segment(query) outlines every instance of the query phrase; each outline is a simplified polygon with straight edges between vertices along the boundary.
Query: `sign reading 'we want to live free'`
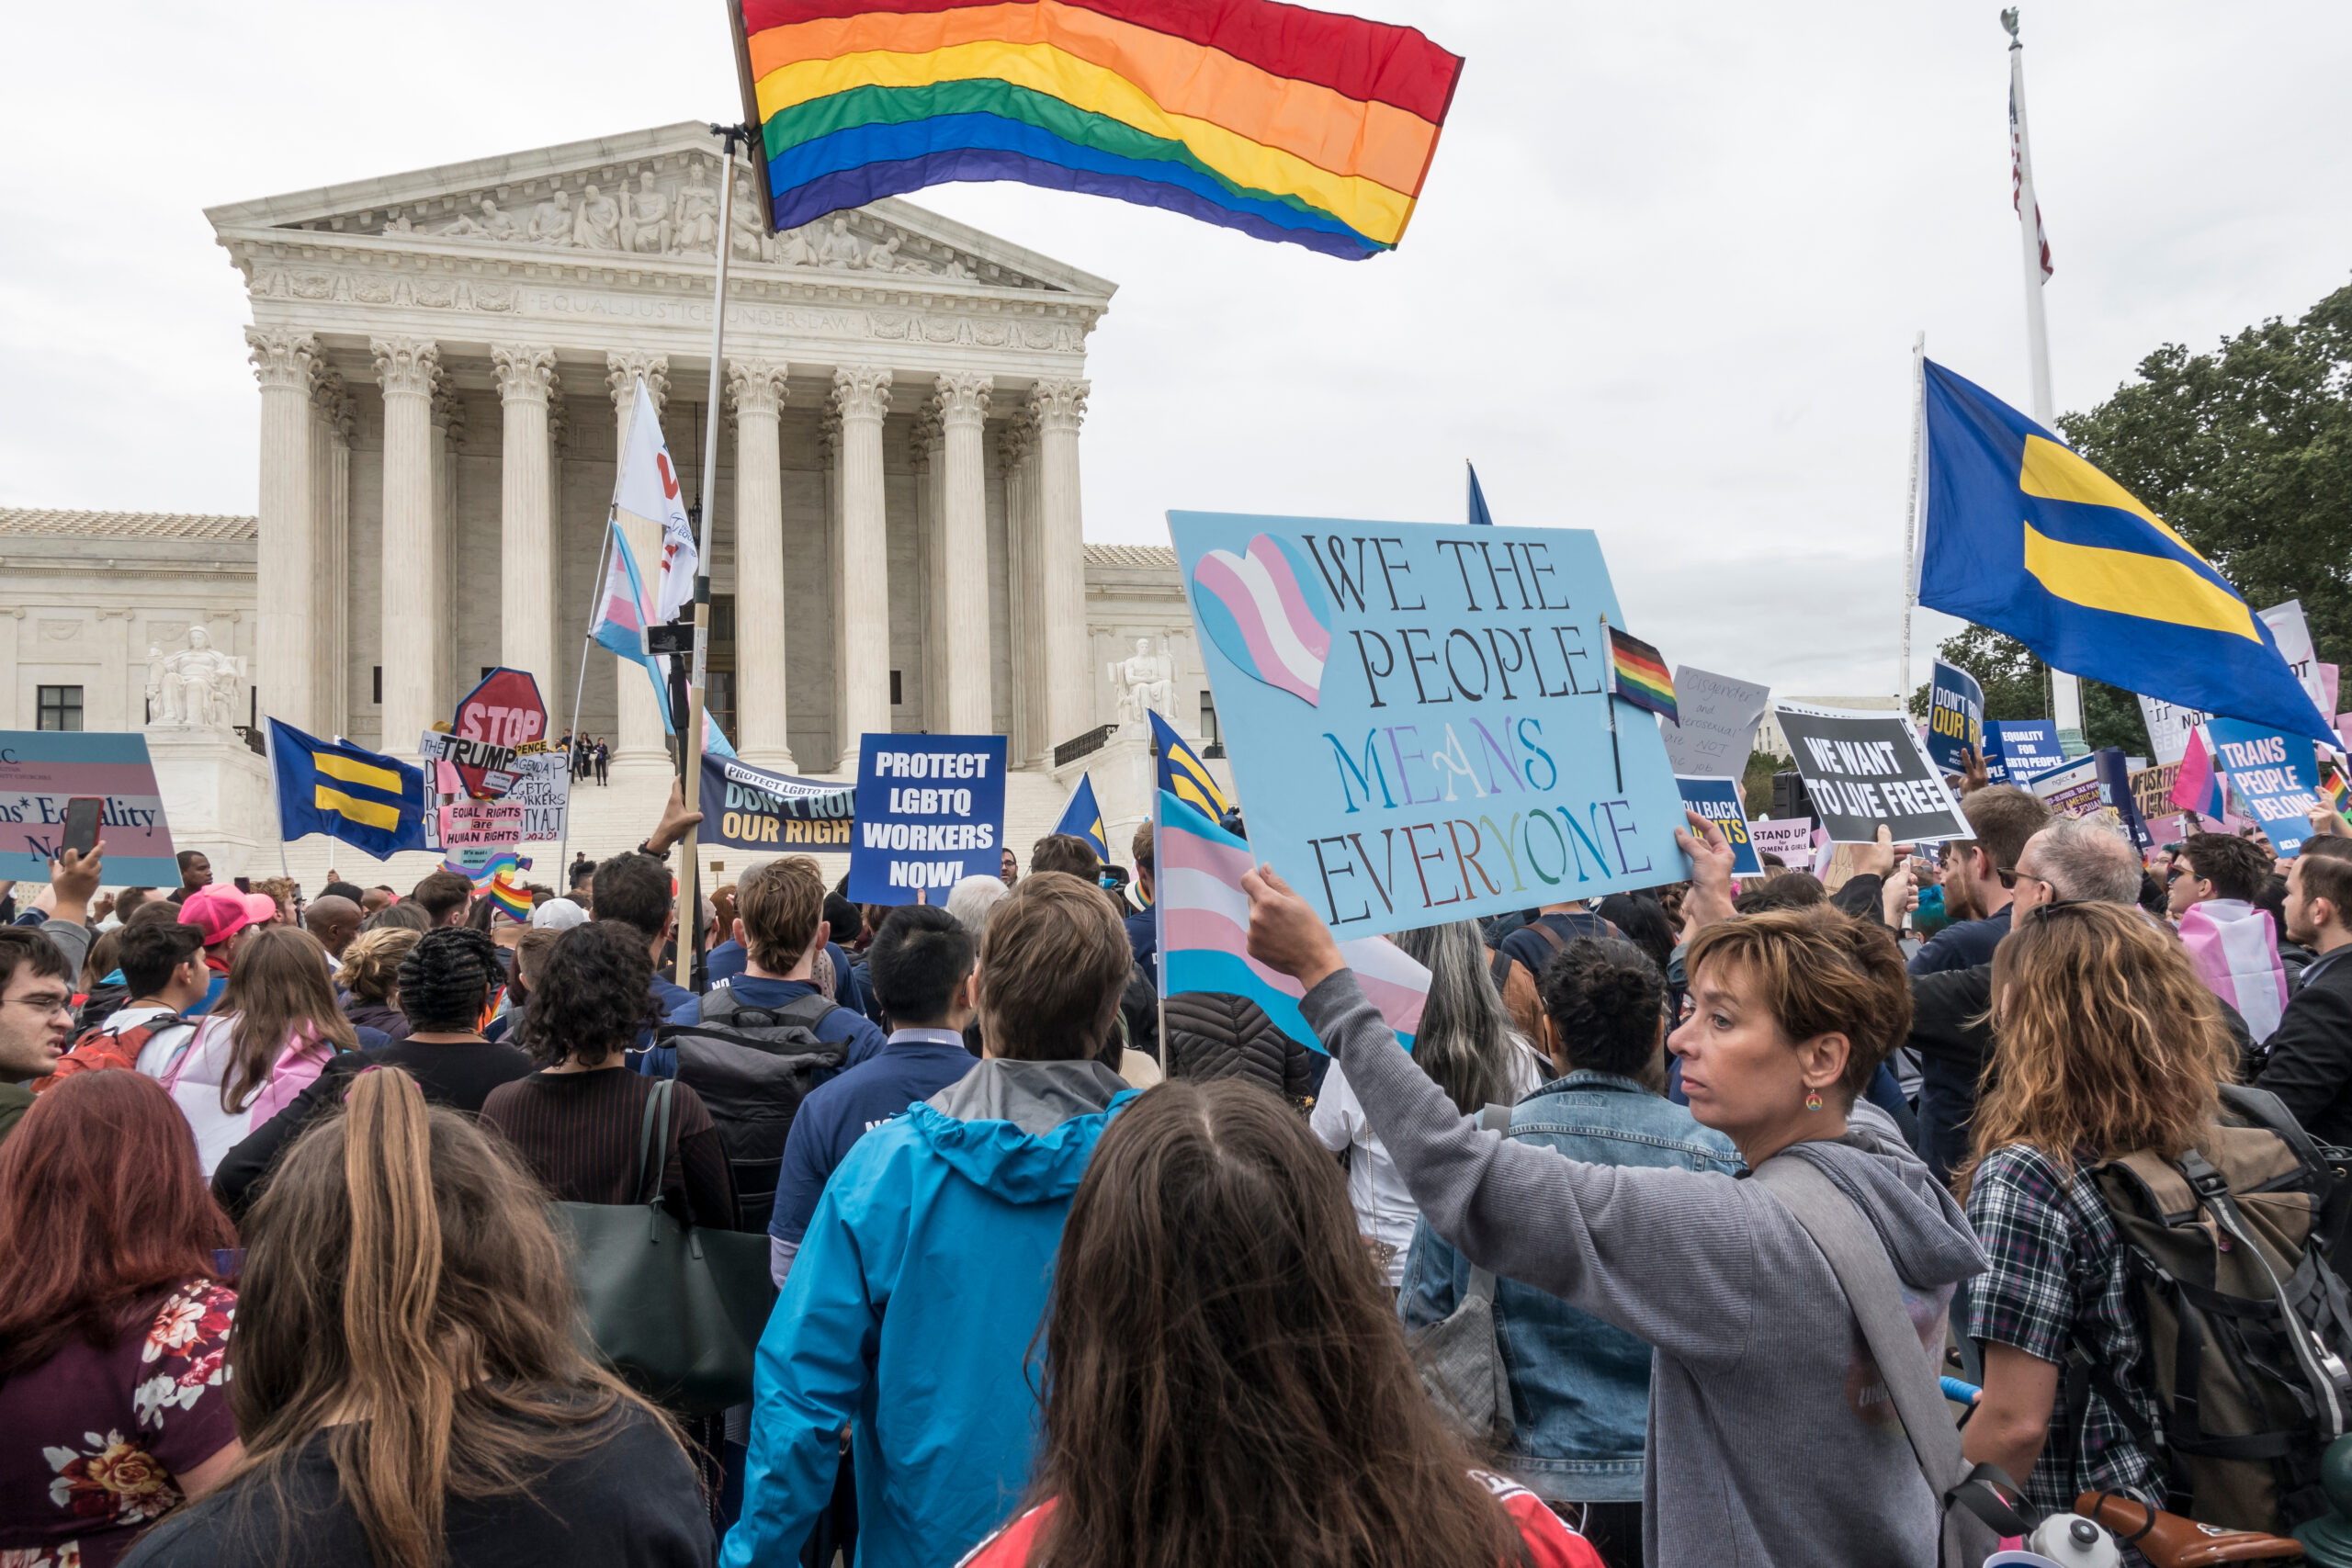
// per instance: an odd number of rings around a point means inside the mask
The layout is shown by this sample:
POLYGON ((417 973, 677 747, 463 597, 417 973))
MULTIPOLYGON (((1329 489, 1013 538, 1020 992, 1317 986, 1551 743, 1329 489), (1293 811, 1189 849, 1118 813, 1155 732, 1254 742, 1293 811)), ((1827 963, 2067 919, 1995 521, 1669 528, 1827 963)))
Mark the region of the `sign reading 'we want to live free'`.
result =
POLYGON ((1596 536, 1589 531, 1371 523, 1174 512, 1169 517, 1253 849, 1349 938, 1679 880, 1689 873, 1672 834, 1683 822, 1682 800, 1651 715, 1619 703, 1617 761, 1613 760, 1600 625, 1623 625, 1596 536))

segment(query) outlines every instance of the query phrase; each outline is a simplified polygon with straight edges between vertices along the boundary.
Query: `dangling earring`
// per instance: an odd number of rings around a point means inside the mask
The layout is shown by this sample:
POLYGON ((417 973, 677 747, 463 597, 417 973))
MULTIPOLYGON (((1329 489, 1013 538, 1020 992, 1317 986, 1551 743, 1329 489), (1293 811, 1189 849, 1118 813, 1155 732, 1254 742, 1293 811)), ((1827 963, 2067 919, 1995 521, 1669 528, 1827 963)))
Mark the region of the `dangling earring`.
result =
POLYGON ((1809 1091, 1804 1103, 1805 1109, 1810 1111, 1816 1111, 1824 1108, 1824 1100, 1818 1090, 1809 1091))

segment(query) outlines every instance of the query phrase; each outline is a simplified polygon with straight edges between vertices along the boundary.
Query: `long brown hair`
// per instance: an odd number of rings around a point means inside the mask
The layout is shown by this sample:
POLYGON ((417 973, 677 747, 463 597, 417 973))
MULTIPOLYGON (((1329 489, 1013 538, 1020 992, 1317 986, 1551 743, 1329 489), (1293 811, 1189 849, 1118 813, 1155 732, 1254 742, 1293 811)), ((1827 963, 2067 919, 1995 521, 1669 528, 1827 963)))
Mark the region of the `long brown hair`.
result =
POLYGON ((447 1558, 443 1511, 450 1495, 472 1500, 521 1495, 557 1460, 595 1445, 619 1413, 652 1409, 582 1355, 571 1336, 575 1303, 557 1238, 543 1216, 544 1193, 504 1148, 456 1112, 427 1107, 413 1080, 396 1068, 359 1074, 344 1110, 300 1136, 252 1213, 232 1359, 232 1405, 246 1457, 229 1481, 246 1506, 261 1485, 279 1493, 298 1452, 323 1429, 342 1495, 354 1506, 377 1568, 431 1568, 447 1558))
POLYGON ((1046 1325, 1043 1445, 1030 1500, 1056 1499, 1031 1562, 1075 1568, 1450 1568, 1524 1561, 1524 1545, 1504 1511, 1467 1472, 1473 1461, 1421 1389, 1387 1292, 1357 1234, 1340 1174, 1295 1114, 1258 1086, 1229 1081, 1166 1083, 1148 1091, 1113 1122, 1095 1151, 1065 1226, 1046 1325))
POLYGON ((221 1082, 220 1101, 223 1111, 242 1111, 263 1088, 283 1053, 303 1043, 326 1043, 342 1051, 357 1050, 356 1032, 337 1004, 329 978, 323 946, 306 931, 292 926, 269 925, 251 929, 241 944, 215 1012, 229 1021, 232 1065, 221 1082))
POLYGON ((102 1348, 154 1309, 166 1292, 191 1280, 215 1278, 214 1250, 235 1246, 235 1232, 208 1190, 186 1121, 158 1081, 134 1072, 90 1072, 65 1077, 38 1098, 0 1149, 0 1378, 40 1365, 78 1336, 102 1348))
POLYGON ((2044 906, 2021 917, 1996 952, 1992 971, 1996 1046, 1975 1116, 1973 1157, 1955 1183, 1963 1199, 1977 1161, 2005 1145, 2028 1144, 2068 1171, 2078 1157, 2102 1158, 2146 1150, 2172 1158, 2192 1146, 2217 1121, 2220 1083, 2234 1076, 2235 1054, 2214 996, 2198 976, 2178 942, 2132 907, 2096 902, 2044 906))

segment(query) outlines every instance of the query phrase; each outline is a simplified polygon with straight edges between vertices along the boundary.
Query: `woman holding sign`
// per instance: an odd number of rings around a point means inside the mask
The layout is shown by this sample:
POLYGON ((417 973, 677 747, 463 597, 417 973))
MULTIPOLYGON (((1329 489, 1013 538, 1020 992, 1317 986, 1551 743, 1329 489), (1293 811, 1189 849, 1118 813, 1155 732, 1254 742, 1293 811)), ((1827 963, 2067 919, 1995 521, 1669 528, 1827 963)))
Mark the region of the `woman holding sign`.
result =
POLYGON ((1301 1010, 1338 1060, 1431 1228, 1479 1266, 1551 1292, 1656 1346, 1644 1525, 1645 1561, 1795 1562, 1869 1568, 1928 1568, 1939 1560, 1939 1494, 1959 1476, 1939 1475, 1933 1491, 1894 1416, 1894 1400, 1935 1388, 1926 1337, 1938 1338, 1952 1284, 1985 1266, 1961 1211, 1875 1110, 1854 1103, 1882 1059, 1908 1029, 1909 994, 1900 954, 1887 931, 1826 908, 1727 919, 1730 852, 1720 832, 1693 814, 1678 840, 1693 863, 1688 970, 1696 1010, 1670 1038, 1695 1119, 1727 1134, 1753 1171, 1786 1154, 1757 1180, 1683 1169, 1592 1165, 1479 1130, 1412 1061, 1362 992, 1319 916, 1270 869, 1250 872, 1250 955, 1307 986, 1301 1010), (1883 1378, 1844 1289, 1814 1237, 1822 1195, 1882 1248, 1894 1273, 1869 1342, 1893 1346, 1894 1379, 1883 1378))

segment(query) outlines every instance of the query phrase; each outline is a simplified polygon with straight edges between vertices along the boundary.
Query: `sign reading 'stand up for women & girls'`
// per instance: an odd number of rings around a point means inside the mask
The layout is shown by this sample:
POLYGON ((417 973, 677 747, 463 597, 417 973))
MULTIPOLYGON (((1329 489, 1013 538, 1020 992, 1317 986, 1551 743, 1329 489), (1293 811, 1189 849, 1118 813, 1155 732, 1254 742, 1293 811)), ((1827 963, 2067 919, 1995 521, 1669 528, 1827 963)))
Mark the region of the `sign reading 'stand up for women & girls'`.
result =
POLYGON ((1169 517, 1254 853, 1279 872, 1344 936, 1355 937, 1680 880, 1689 871, 1672 836, 1683 820, 1682 800, 1652 715, 1618 701, 1613 754, 1601 625, 1624 626, 1596 536, 1590 531, 1374 523, 1174 512, 1169 517))

